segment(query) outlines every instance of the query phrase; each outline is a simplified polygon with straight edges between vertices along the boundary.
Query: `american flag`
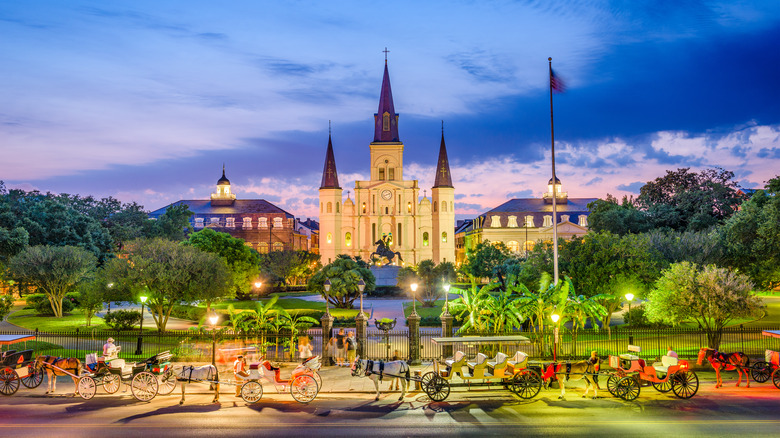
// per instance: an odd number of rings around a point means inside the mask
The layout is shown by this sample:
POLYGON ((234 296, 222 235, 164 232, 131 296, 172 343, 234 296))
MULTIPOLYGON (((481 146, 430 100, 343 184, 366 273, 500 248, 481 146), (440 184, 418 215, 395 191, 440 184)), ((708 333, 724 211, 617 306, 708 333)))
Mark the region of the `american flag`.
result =
POLYGON ((565 91, 565 84, 563 80, 556 75, 552 69, 550 69, 550 86, 552 90, 556 92, 561 93, 565 91))

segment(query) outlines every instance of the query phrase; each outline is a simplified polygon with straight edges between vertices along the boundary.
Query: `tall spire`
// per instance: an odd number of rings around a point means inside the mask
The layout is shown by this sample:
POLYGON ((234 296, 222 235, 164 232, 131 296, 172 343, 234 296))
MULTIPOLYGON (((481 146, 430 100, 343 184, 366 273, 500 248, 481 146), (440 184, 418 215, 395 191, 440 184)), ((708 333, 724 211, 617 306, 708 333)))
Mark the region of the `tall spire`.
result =
POLYGON ((445 144, 443 128, 443 121, 442 124, 442 135, 436 172, 434 188, 441 187, 453 187, 447 153, 445 144))
POLYGON ((385 62, 384 73, 381 90, 378 111, 375 115, 375 133, 374 142, 400 142, 398 132, 398 114, 395 113, 389 75, 387 60, 385 62))
POLYGON ((320 189, 340 189, 336 168, 335 158, 334 155, 331 137, 329 132, 329 138, 325 161, 320 189))

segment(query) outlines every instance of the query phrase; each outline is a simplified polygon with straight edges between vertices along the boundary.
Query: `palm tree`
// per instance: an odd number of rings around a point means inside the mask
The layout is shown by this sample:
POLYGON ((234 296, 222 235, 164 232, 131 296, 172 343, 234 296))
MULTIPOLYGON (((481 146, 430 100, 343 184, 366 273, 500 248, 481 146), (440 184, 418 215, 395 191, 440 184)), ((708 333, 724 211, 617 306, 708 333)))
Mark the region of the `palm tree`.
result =
POLYGON ((595 331, 599 329, 597 321, 601 321, 607 312, 606 308, 598 302, 606 297, 599 295, 591 297, 586 297, 583 295, 575 295, 573 285, 570 289, 571 296, 568 299, 564 307, 562 316, 563 322, 572 321, 571 334, 572 332, 572 354, 576 355, 577 335, 578 331, 586 325, 588 319, 591 319, 595 331))
POLYGON ((566 277, 556 285, 552 284, 551 277, 548 273, 543 273, 540 280, 539 289, 537 293, 530 292, 523 284, 517 284, 516 289, 522 292, 522 297, 518 299, 519 304, 518 311, 523 314, 534 316, 534 324, 532 324, 532 329, 534 333, 534 337, 539 346, 541 351, 548 352, 549 334, 545 334, 545 323, 550 316, 554 313, 563 311, 564 306, 568 298, 570 288, 574 289, 570 279, 566 277))
POLYGON ((481 313, 487 292, 477 286, 473 282, 471 288, 465 290, 452 287, 450 291, 460 295, 460 297, 449 302, 450 312, 461 319, 465 319, 463 324, 457 333, 472 331, 482 332, 487 330, 485 318, 481 313))

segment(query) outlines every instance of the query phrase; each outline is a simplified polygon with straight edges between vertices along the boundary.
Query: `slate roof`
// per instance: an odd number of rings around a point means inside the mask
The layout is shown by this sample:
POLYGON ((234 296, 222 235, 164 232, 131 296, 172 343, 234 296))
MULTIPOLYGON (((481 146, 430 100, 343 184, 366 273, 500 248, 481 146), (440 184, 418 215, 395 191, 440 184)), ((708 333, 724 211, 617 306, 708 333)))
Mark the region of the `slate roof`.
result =
MULTIPOLYGON (((508 216, 517 216, 516 221, 521 228, 525 221, 525 216, 531 215, 534 219, 534 226, 539 227, 543 224, 544 216, 552 215, 552 205, 539 198, 516 198, 508 201, 493 209, 488 211, 477 217, 476 221, 475 228, 484 227, 489 227, 491 216, 500 216, 502 225, 506 226, 508 216)), ((568 202, 564 204, 558 203, 556 207, 557 213, 556 223, 559 223, 562 215, 568 215, 571 222, 576 223, 579 215, 589 215, 587 204, 599 198, 568 198, 568 202)))
POLYGON ((295 218, 292 214, 276 206, 265 200, 259 199, 255 200, 236 200, 230 205, 212 206, 211 200, 181 200, 162 208, 149 213, 149 218, 157 218, 165 213, 166 209, 171 207, 186 204, 195 215, 230 215, 253 214, 260 214, 283 213, 289 218, 295 218))

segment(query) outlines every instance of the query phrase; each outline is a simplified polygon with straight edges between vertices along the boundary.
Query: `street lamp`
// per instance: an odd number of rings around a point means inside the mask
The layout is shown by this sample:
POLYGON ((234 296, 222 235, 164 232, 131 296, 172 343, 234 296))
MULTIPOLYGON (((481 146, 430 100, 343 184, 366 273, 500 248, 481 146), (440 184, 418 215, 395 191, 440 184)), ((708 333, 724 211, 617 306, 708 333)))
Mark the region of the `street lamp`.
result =
POLYGON ((144 310, 144 305, 148 297, 146 296, 140 296, 140 300, 142 304, 141 313, 141 318, 139 330, 139 335, 137 341, 137 348, 135 354, 140 356, 142 353, 142 332, 143 328, 144 310))
POLYGON ((357 285, 360 292, 360 314, 363 315, 363 293, 366 285, 364 280, 361 278, 357 285))
POLYGON ((557 324, 561 316, 556 313, 551 314, 551 319, 555 325, 554 330, 554 341, 553 360, 557 362, 557 347, 559 336, 559 331, 558 326, 557 324))
POLYGON ((326 294, 330 291, 331 287, 331 282, 329 278, 327 278, 323 284, 324 289, 326 293, 325 300, 326 307, 326 311, 325 315, 330 316, 329 309, 329 305, 328 294, 326 294))
POLYGON ((215 355, 216 333, 216 325, 219 318, 217 314, 215 312, 213 315, 209 317, 209 320, 212 326, 212 365, 215 365, 215 355))
MULTIPOLYGON (((631 306, 631 301, 633 300, 634 296, 632 293, 627 293, 625 296, 625 297, 628 301, 628 314, 630 315, 631 306)), ((629 315, 629 319, 630 317, 629 315)))
POLYGON ((416 300, 415 293, 418 287, 417 283, 412 283, 410 286, 412 292, 413 304, 413 310, 412 315, 417 316, 416 307, 416 300))
POLYGON ((255 287, 259 289, 262 285, 262 282, 260 281, 256 281, 254 284, 255 287))
POLYGON ((444 314, 447 315, 449 314, 448 309, 448 294, 450 289, 450 285, 446 280, 443 284, 443 289, 445 293, 445 310, 444 314))

